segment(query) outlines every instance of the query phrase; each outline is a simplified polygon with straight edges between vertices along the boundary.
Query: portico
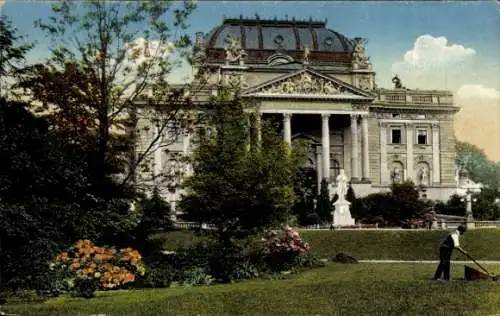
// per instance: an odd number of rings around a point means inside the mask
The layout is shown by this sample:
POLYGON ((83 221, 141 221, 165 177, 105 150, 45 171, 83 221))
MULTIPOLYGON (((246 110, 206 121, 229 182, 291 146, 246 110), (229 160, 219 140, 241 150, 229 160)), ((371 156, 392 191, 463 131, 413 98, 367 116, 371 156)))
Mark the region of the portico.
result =
POLYGON ((319 183, 324 178, 329 183, 334 183, 337 174, 332 174, 332 169, 338 173, 339 168, 344 169, 352 183, 370 182, 369 161, 369 126, 368 122, 369 106, 375 97, 370 93, 341 80, 316 71, 303 65, 300 69, 249 88, 243 92, 243 97, 251 99, 262 116, 272 116, 276 119, 281 116, 283 140, 291 146, 293 135, 299 133, 314 133, 321 142, 316 145, 313 159, 319 183), (293 124, 298 120, 302 120, 305 116, 310 117, 309 121, 301 124, 293 124))
MULTIPOLYGON (((343 143, 343 151, 350 151, 350 165, 346 169, 350 170, 350 178, 353 183, 368 182, 370 178, 369 169, 368 124, 368 111, 354 110, 349 111, 341 110, 318 110, 296 109, 263 109, 259 112, 263 115, 270 114, 282 116, 283 135, 284 141, 291 145, 292 143, 292 135, 297 132, 293 127, 293 120, 299 116, 304 115, 313 115, 321 118, 321 145, 316 147, 315 154, 316 169, 318 181, 325 179, 330 183, 334 183, 336 175, 331 174, 331 150, 332 145, 330 141, 331 137, 331 118, 336 117, 343 116, 349 120, 350 128, 343 130, 344 134, 350 134, 350 140, 349 144, 343 143), (361 132, 358 131, 361 125, 361 132)), ((343 135, 342 139, 347 138, 343 135)), ((343 128, 344 126, 338 127, 343 128)))

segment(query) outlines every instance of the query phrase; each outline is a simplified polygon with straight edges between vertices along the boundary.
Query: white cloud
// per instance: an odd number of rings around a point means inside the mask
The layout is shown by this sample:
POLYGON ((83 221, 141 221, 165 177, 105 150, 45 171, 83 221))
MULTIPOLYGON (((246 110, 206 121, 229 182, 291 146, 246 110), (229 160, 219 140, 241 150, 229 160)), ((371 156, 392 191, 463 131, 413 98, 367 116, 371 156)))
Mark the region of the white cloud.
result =
POLYGON ((475 55, 476 51, 471 48, 467 48, 461 45, 448 43, 448 40, 444 37, 436 37, 426 34, 427 35, 422 35, 417 38, 412 49, 406 52, 403 57, 403 60, 393 64, 393 68, 407 68, 423 70, 432 70, 436 68, 453 66, 469 59, 475 55))
POLYGON ((486 87, 480 84, 465 84, 460 87, 456 93, 456 97, 462 99, 479 99, 500 100, 500 92, 494 88, 486 87))

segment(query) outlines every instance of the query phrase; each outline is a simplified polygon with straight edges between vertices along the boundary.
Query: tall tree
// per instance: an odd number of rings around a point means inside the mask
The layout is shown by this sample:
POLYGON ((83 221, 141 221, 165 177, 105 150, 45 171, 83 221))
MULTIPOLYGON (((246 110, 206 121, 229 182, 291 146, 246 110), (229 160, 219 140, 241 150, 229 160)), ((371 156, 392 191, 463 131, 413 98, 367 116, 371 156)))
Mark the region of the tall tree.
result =
POLYGON ((320 192, 320 193, 317 200, 316 211, 317 215, 318 215, 322 222, 330 222, 332 217, 331 213, 333 209, 328 186, 328 182, 324 179, 321 181, 320 192))
POLYGON ((12 26, 12 24, 3 14, 0 18, 0 77, 4 77, 19 69, 20 65, 25 59, 25 54, 32 48, 33 44, 23 43, 20 42, 23 41, 24 37, 18 34, 16 28, 12 26))
POLYGON ((25 58, 25 54, 32 48, 32 44, 26 43, 21 43, 25 38, 17 33, 17 29, 13 27, 10 21, 4 16, 0 16, 0 97, 4 96, 6 91, 5 91, 7 80, 11 77, 15 76, 25 58))
POLYGON ((242 238, 284 221, 289 214, 295 198, 293 188, 293 183, 296 166, 287 146, 275 132, 264 123, 262 129, 262 150, 248 150, 248 128, 245 117, 244 105, 237 99, 224 95, 207 106, 206 124, 213 130, 207 136, 201 137, 194 155, 194 175, 186 180, 187 194, 181 202, 181 207, 193 221, 216 225, 215 235, 222 245, 230 245, 233 239, 242 238))
POLYGON ((152 140, 135 156, 122 180, 123 184, 130 183, 138 166, 142 164, 161 139, 167 145, 175 140, 178 133, 165 133, 186 119, 191 103, 182 90, 172 88, 167 79, 172 70, 179 65, 179 57, 185 57, 190 50, 191 42, 185 33, 186 20, 196 5, 191 1, 178 2, 168 1, 114 1, 96 0, 76 1, 63 0, 52 6, 53 16, 47 21, 37 21, 36 25, 44 31, 52 41, 52 56, 48 60, 25 69, 25 80, 20 86, 29 91, 33 98, 41 102, 45 110, 49 109, 56 127, 64 130, 69 128, 76 133, 67 135, 77 142, 87 134, 95 142, 88 144, 97 147, 95 160, 96 180, 102 182, 111 173, 108 167, 121 164, 120 158, 125 159, 140 135, 134 134, 137 121, 142 118, 153 122, 146 127, 155 130, 152 140))
MULTIPOLYGON (((129 203, 123 199, 105 199, 89 179, 90 170, 87 150, 68 141, 65 136, 51 129, 49 123, 43 118, 34 116, 29 110, 29 104, 18 102, 8 102, 0 98, 0 115, 4 120, 0 127, 0 239, 2 243, 0 261, 0 268, 4 282, 27 283, 23 285, 34 286, 47 272, 47 262, 60 250, 81 238, 113 244, 121 240, 120 234, 133 228, 137 221, 129 209, 129 203)), ((104 189, 111 196, 127 197, 126 192, 109 182, 104 189)), ((47 285, 44 280, 37 285, 47 285)))
POLYGON ((468 177, 472 180, 483 184, 493 190, 500 188, 500 163, 489 160, 483 150, 472 144, 464 142, 457 142, 456 147, 457 152, 456 163, 460 169, 467 171, 468 177))

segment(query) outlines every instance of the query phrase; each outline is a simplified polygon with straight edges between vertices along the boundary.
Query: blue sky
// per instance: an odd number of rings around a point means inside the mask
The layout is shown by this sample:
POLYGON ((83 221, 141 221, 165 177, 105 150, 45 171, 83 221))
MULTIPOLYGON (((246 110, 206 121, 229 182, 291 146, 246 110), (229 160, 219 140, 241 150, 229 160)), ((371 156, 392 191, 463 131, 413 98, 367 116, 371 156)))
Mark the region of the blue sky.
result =
MULTIPOLYGON (((189 31, 192 35, 197 31, 207 32, 222 21, 223 17, 254 16, 256 12, 263 18, 285 17, 301 19, 313 18, 328 21, 327 26, 349 37, 358 36, 368 38, 367 52, 370 56, 378 75, 379 84, 386 87, 395 72, 404 72, 400 75, 405 83, 405 69, 401 70, 393 64, 403 60, 405 53, 412 49, 418 37, 427 34, 435 37, 445 37, 449 45, 457 44, 474 50, 475 54, 465 62, 470 68, 466 72, 473 76, 476 84, 487 84, 496 89, 500 88, 499 76, 500 70, 499 62, 500 40, 498 30, 500 26, 499 7, 494 1, 474 2, 405 2, 373 1, 363 2, 281 1, 198 1, 198 8, 191 17, 189 31)), ((44 19, 51 15, 51 1, 36 1, 8 0, 2 9, 4 14, 8 16, 23 34, 27 34, 31 40, 35 40, 39 43, 29 56, 31 61, 47 54, 47 46, 44 42, 44 34, 33 26, 35 19, 44 19)), ((425 84, 422 88, 431 83, 439 88, 458 89, 462 83, 453 71, 455 67, 450 67, 450 71, 439 69, 440 75, 430 80, 425 75, 415 82, 410 74, 406 80, 412 84, 425 84)))
MULTIPOLYGON (((500 1, 454 2, 440 2, 352 1, 348 2, 332 1, 328 2, 314 1, 198 1, 198 7, 189 20, 191 36, 198 31, 206 32, 221 23, 223 17, 253 17, 257 12, 261 18, 287 18, 327 20, 327 27, 350 37, 363 37, 368 39, 367 50, 377 74, 377 85, 390 88, 392 76, 397 73, 406 87, 414 89, 448 89, 455 93, 458 105, 463 107, 456 124, 462 128, 457 130, 457 138, 475 143, 493 153, 493 157, 500 161, 500 123, 491 122, 492 112, 500 118, 500 1), (490 130, 485 136, 478 135, 474 141, 466 138, 471 134, 466 124, 482 113, 486 113, 490 130), (480 110, 478 103, 491 108, 480 110), (490 139, 489 144, 483 143, 482 139, 490 139), (497 134, 492 141, 491 133, 497 134)), ((29 56, 30 61, 46 56, 48 49, 41 31, 36 29, 33 24, 36 19, 48 17, 51 12, 50 7, 53 2, 47 1, 8 0, 1 10, 3 14, 8 16, 20 32, 39 43, 29 56)), ((180 78, 189 71, 186 66, 174 73, 180 78)), ((486 125, 478 121, 478 126, 486 125)))

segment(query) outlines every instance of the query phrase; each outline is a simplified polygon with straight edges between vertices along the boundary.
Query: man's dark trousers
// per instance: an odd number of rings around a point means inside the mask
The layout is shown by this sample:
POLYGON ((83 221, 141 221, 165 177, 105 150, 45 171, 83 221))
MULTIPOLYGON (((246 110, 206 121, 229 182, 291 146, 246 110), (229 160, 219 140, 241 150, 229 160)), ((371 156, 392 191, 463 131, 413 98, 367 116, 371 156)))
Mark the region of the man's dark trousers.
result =
POLYGON ((435 273, 434 278, 436 280, 440 278, 442 273, 443 275, 444 273, 444 278, 445 280, 449 280, 450 278, 451 258, 453 250, 452 248, 442 246, 441 248, 440 246, 440 262, 435 273))

